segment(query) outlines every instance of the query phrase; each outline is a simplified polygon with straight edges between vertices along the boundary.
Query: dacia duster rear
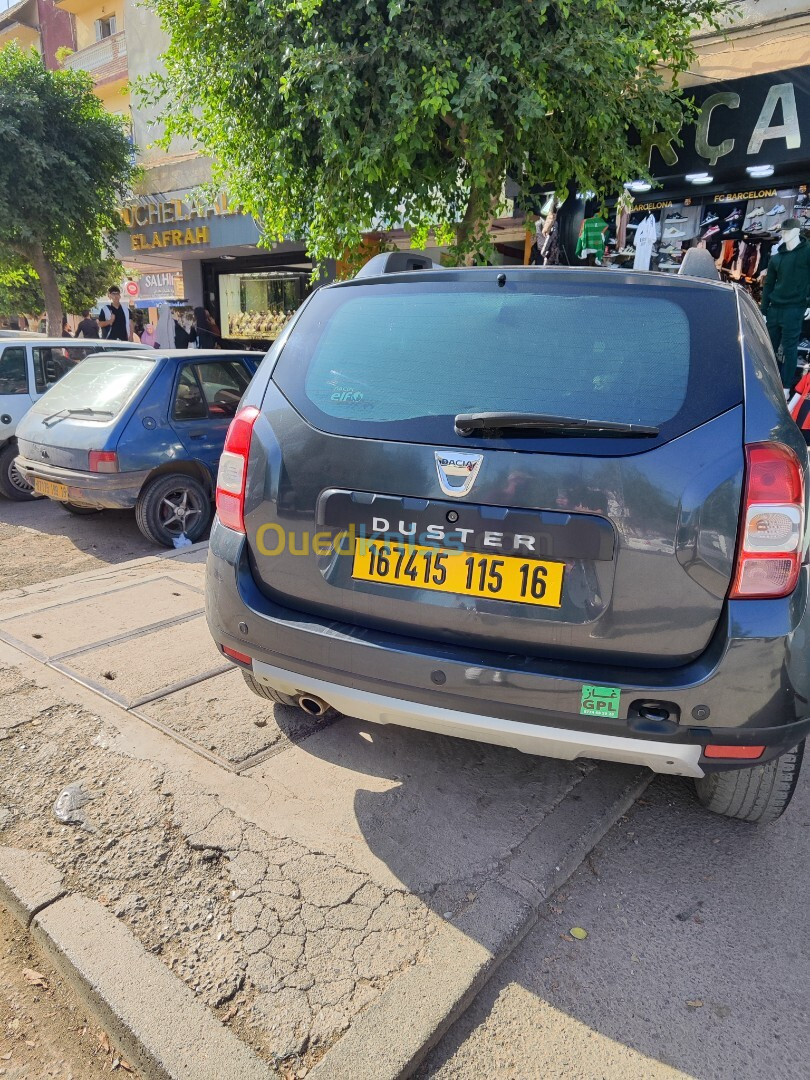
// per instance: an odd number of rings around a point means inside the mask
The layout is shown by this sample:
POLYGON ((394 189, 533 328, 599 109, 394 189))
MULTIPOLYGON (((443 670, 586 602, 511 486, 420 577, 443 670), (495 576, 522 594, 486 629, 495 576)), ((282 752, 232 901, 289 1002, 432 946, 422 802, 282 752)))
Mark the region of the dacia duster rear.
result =
POLYGON ((316 290, 269 352, 231 427, 221 463, 207 577, 207 612, 212 635, 259 695, 325 716, 336 712, 510 746, 532 754, 643 763, 657 771, 694 777, 701 800, 714 811, 751 821, 770 821, 785 810, 798 777, 808 720, 806 447, 787 411, 771 346, 756 308, 740 290, 716 283, 641 273, 523 268, 439 269, 417 253, 376 256, 354 280, 316 290))

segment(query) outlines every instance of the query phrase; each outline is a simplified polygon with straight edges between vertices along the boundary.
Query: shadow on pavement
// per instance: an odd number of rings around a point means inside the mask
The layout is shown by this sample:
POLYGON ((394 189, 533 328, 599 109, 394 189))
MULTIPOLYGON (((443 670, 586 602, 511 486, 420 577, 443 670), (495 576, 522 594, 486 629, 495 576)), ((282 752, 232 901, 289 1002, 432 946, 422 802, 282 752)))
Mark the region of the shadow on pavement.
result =
POLYGON ((783 819, 760 829, 708 814, 696 803, 689 782, 659 777, 625 820, 617 824, 544 913, 536 926, 425 1062, 417 1076, 447 1080, 468 1080, 481 1075, 527 1077, 619 1077, 623 1080, 670 1080, 684 1076, 708 1080, 760 1080, 764 1077, 797 1078, 806 1076, 806 1019, 810 978, 810 949, 806 932, 806 871, 810 821, 810 785, 805 780, 783 819), (567 941, 561 936, 575 925, 589 930, 586 942, 567 941))

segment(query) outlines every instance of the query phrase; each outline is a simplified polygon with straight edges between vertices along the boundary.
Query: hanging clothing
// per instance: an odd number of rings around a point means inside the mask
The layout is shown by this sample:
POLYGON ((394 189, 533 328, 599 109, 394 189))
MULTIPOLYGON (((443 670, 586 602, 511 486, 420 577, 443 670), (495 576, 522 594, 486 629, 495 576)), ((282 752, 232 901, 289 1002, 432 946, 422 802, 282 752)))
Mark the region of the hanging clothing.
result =
POLYGON ((636 251, 633 265, 634 269, 649 270, 653 246, 657 238, 657 223, 653 214, 649 214, 642 222, 636 231, 635 242, 636 251))
POLYGON ((629 220, 629 214, 627 210, 623 209, 618 214, 616 222, 616 240, 617 250, 621 251, 625 248, 627 239, 627 227, 629 220))
POLYGON ((580 258, 589 253, 594 253, 600 262, 604 254, 606 236, 608 229, 608 222, 600 214, 584 220, 580 230, 575 252, 576 257, 580 258))
POLYGON ((543 245, 540 252, 543 265, 548 266, 555 266, 560 264, 561 259, 560 228, 558 220, 555 221, 549 233, 543 238, 543 245))

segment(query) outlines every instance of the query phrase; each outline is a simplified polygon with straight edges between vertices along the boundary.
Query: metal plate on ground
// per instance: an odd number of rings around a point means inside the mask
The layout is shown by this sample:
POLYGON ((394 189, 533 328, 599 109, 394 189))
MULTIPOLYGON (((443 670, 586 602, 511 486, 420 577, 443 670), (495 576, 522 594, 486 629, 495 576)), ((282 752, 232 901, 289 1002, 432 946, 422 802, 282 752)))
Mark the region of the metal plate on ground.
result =
POLYGON ((231 767, 240 771, 288 748, 325 725, 300 710, 276 705, 255 695, 245 684, 241 671, 232 669, 225 673, 169 694, 138 708, 137 714, 165 730, 226 761, 231 767))
POLYGON ((212 640, 204 615, 200 614, 169 626, 143 632, 137 636, 90 648, 51 665, 127 708, 133 708, 157 697, 231 669, 231 664, 225 661, 212 640))
POLYGON ((111 588, 101 594, 54 604, 36 612, 14 615, 0 622, 0 630, 5 639, 40 657, 54 659, 138 632, 148 627, 176 621, 202 612, 203 600, 200 591, 168 576, 161 576, 147 581, 111 588))

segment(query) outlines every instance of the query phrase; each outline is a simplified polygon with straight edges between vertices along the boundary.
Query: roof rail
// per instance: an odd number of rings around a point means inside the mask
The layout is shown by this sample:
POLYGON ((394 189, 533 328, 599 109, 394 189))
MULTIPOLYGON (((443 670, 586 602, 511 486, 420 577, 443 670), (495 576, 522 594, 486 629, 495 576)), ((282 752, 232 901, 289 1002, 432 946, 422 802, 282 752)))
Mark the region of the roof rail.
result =
POLYGON ((357 273, 356 278, 376 277, 381 275, 416 270, 422 270, 438 268, 429 255, 422 251, 410 250, 398 251, 380 253, 372 257, 357 273))

